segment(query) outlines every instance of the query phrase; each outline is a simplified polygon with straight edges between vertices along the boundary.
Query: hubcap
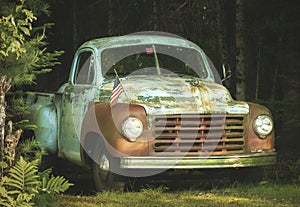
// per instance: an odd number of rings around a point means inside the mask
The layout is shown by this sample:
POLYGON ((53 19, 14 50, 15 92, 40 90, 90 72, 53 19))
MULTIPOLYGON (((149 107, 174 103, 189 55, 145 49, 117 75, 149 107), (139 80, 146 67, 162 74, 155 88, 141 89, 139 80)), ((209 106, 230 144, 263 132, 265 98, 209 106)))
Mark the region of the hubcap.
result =
POLYGON ((105 179, 108 175, 109 169, 110 163, 109 165, 109 160, 105 154, 102 155, 99 165, 100 173, 100 175, 105 179))

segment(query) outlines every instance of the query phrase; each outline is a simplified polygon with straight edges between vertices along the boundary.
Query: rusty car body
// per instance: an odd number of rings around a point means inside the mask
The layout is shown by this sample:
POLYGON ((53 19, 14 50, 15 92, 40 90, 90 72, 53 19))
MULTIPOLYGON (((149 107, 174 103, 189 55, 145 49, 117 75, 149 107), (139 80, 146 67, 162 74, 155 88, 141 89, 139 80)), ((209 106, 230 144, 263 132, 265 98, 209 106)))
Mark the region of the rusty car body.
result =
POLYGON ((272 116, 269 110, 261 105, 233 100, 227 89, 222 85, 216 74, 214 67, 205 54, 198 46, 191 42, 181 38, 159 35, 129 35, 125 36, 101 38, 89 41, 83 44, 75 54, 68 81, 56 93, 32 93, 26 98, 30 108, 30 120, 39 127, 34 132, 41 148, 45 149, 49 152, 79 165, 93 168, 96 185, 99 190, 115 187, 126 176, 146 176, 152 174, 147 172, 155 172, 172 169, 190 169, 254 167, 273 164, 276 159, 276 152, 274 146, 274 134, 272 116), (118 78, 123 90, 118 96, 116 103, 111 104, 111 98, 114 82, 118 78), (134 174, 138 171, 144 173, 134 174))

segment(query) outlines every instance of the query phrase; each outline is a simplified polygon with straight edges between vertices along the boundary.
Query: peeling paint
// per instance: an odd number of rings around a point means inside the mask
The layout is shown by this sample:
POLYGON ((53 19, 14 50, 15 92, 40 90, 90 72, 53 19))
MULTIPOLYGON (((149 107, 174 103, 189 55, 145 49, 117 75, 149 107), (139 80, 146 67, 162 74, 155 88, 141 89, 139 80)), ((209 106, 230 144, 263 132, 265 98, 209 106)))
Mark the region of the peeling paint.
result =
MULTIPOLYGON (((153 75, 151 76, 129 76, 122 79, 122 83, 125 93, 121 94, 118 100, 121 103, 131 103, 143 105, 149 115, 158 114, 194 113, 224 113, 247 114, 249 113, 249 108, 247 104, 243 102, 237 102, 232 99, 227 89, 220 85, 215 83, 203 81, 194 77, 185 77, 184 79, 180 77, 171 77, 165 76, 153 75)), ((110 94, 113 86, 113 80, 105 82, 107 83, 102 86, 102 94, 110 94)))

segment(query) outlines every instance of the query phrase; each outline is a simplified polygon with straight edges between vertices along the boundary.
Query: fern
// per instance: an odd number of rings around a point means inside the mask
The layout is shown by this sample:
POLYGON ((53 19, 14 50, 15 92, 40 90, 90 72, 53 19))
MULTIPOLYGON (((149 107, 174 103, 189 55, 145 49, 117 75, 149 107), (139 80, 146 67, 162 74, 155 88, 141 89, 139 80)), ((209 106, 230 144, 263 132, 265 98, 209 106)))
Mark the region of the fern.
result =
POLYGON ((69 187, 73 185, 74 184, 69 183, 64 177, 60 176, 55 176, 57 177, 51 177, 48 181, 47 179, 43 179, 42 184, 42 191, 49 193, 55 192, 56 193, 60 193, 66 191, 69 187))
POLYGON ((60 176, 51 176, 53 170, 49 169, 42 172, 38 172, 38 159, 30 162, 26 162, 23 157, 20 157, 20 160, 9 170, 8 175, 3 177, 0 181, 0 206, 13 207, 28 207, 33 206, 38 203, 34 203, 36 196, 39 194, 45 193, 51 195, 60 193, 66 191, 69 187, 73 185, 67 181, 64 177, 60 176))
POLYGON ((73 185, 73 184, 68 182, 64 177, 60 176, 55 176, 57 177, 51 176, 52 172, 52 169, 50 168, 40 173, 40 177, 42 178, 41 189, 41 191, 48 193, 52 193, 52 192, 56 193, 60 193, 66 191, 69 187, 73 185))
POLYGON ((37 193, 38 193, 37 186, 40 184, 39 177, 37 174, 38 170, 37 171, 38 160, 35 160, 29 163, 24 160, 21 156, 20 159, 16 164, 16 165, 11 168, 8 173, 9 177, 5 177, 3 178, 6 186, 11 187, 9 188, 15 189, 15 192, 20 193, 28 193, 26 194, 31 195, 37 193))

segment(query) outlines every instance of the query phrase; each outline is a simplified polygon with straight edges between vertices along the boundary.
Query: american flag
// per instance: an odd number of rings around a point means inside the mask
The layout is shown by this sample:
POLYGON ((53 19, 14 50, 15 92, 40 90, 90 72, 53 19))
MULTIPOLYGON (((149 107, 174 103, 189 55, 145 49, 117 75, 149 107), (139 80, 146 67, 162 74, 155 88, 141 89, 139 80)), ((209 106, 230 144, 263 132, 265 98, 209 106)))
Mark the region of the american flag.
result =
POLYGON ((115 104, 116 103, 118 98, 123 91, 124 93, 124 90, 122 86, 118 77, 119 76, 116 76, 114 81, 114 85, 113 88, 110 102, 111 104, 115 104))

